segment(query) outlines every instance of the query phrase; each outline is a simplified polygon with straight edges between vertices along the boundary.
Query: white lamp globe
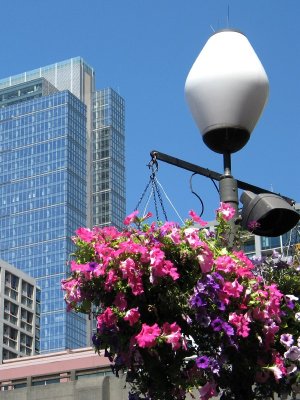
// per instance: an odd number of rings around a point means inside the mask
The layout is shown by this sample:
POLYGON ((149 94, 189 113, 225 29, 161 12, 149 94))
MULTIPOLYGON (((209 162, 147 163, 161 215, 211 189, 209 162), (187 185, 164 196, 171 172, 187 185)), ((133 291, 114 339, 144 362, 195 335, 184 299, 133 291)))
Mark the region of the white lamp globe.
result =
POLYGON ((193 65, 186 80, 185 89, 186 100, 196 123, 203 136, 203 141, 213 151, 224 154, 238 151, 248 142, 250 135, 259 119, 267 100, 269 91, 269 84, 267 75, 260 61, 248 40, 241 32, 230 30, 222 30, 212 35, 207 42, 193 65))

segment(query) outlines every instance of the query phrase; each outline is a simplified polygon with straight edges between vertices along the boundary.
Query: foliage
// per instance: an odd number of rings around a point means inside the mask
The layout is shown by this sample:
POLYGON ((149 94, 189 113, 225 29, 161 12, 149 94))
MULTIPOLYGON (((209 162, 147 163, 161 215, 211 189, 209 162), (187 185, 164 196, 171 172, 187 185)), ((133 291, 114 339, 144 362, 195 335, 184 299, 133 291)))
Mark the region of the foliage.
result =
POLYGON ((240 251, 228 249, 226 238, 230 228, 229 221, 234 213, 230 207, 222 203, 217 212, 218 223, 214 233, 205 228, 206 223, 191 210, 191 218, 181 227, 171 222, 147 225, 144 218, 138 218, 136 211, 124 220, 127 228, 120 232, 113 227, 87 229, 80 228, 73 239, 77 248, 74 260, 70 262, 71 276, 62 282, 68 308, 77 312, 93 313, 97 320, 97 331, 93 337, 96 352, 104 351, 111 361, 114 372, 125 371, 131 399, 146 398, 153 400, 181 400, 189 393, 199 390, 201 400, 206 400, 219 394, 223 400, 266 399, 276 393, 290 392, 296 385, 300 355, 299 330, 300 308, 296 296, 300 288, 300 277, 296 267, 283 262, 277 269, 275 261, 257 260, 253 263, 240 251))

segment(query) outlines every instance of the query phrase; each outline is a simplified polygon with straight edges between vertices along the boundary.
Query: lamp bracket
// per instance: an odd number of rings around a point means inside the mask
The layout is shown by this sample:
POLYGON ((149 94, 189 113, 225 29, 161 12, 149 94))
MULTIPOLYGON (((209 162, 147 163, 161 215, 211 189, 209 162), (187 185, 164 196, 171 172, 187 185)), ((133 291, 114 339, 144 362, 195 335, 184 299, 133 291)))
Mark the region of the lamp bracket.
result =
MULTIPOLYGON (((225 175, 188 162, 174 157, 156 150, 150 151, 151 159, 155 162, 159 160, 183 169, 200 174, 201 175, 210 178, 219 182, 225 175)), ((286 196, 272 192, 268 190, 239 180, 236 180, 238 188, 244 190, 248 190, 256 194, 268 193, 272 194, 276 194, 286 200, 289 204, 294 205, 296 201, 286 196)))

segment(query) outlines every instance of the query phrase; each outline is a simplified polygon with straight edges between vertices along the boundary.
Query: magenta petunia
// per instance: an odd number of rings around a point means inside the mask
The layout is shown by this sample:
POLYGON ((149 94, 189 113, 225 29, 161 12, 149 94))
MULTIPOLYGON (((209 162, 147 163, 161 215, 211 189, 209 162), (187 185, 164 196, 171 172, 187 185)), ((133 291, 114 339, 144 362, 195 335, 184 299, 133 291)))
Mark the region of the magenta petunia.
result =
POLYGON ((234 312, 229 315, 229 322, 236 328, 236 332, 238 336, 247 337, 249 336, 250 329, 249 324, 249 320, 246 316, 242 314, 238 314, 234 312))
POLYGON ((105 311, 101 314, 97 316, 97 328, 99 329, 103 329, 101 328, 106 327, 108 328, 112 327, 116 324, 117 320, 117 316, 114 314, 113 310, 109 307, 107 307, 105 311))
POLYGON ((125 310, 127 306, 127 302, 125 294, 121 292, 118 292, 115 298, 114 303, 119 310, 123 311, 125 310))
POLYGON ((94 234, 91 230, 87 228, 81 227, 82 228, 78 228, 75 232, 78 237, 82 240, 88 243, 89 243, 93 240, 94 236, 94 234))
POLYGON ((136 223, 135 227, 125 227, 121 232, 112 227, 79 228, 73 242, 77 249, 69 265, 71 275, 61 283, 68 309, 89 314, 103 311, 97 317, 97 329, 93 343, 97 352, 104 351, 116 373, 121 369, 135 372, 135 390, 154 400, 170 398, 181 400, 188 394, 191 387, 199 389, 201 400, 207 400, 214 396, 222 396, 221 390, 231 398, 238 398, 234 381, 239 382, 242 375, 251 392, 254 386, 260 396, 264 384, 292 390, 289 381, 297 376, 300 362, 300 343, 298 324, 300 317, 298 299, 291 283, 297 269, 290 276, 288 268, 273 268, 274 258, 266 258, 272 264, 252 262, 245 253, 227 248, 227 238, 232 226, 227 223, 236 213, 229 204, 221 203, 217 217, 218 224, 213 234, 207 228, 201 229, 205 222, 193 211, 189 212, 191 218, 181 227, 174 222, 144 224, 143 220, 150 215, 138 219, 136 210, 125 219, 124 224, 136 223), (247 376, 239 373, 241 359, 247 368, 247 376), (288 280, 273 279, 278 274, 286 274, 288 280), (153 368, 160 381, 153 379, 153 368), (289 379, 283 379, 287 374, 289 379))
POLYGON ((165 338, 167 343, 171 344, 173 350, 177 350, 181 347, 182 343, 182 338, 181 329, 179 325, 175 322, 171 324, 167 322, 163 324, 162 330, 163 335, 165 338))
POLYGON ((125 315, 124 320, 129 322, 130 326, 132 326, 138 321, 140 317, 140 313, 139 312, 138 307, 134 308, 133 308, 127 311, 125 315))
POLYGON ((225 221, 229 221, 230 220, 234 217, 235 213, 235 209, 229 204, 222 202, 221 202, 219 207, 217 210, 218 215, 220 215, 225 221))
POLYGON ((126 225, 129 225, 136 220, 136 218, 139 212, 136 210, 134 211, 125 218, 123 222, 125 226, 126 225))
POLYGON ((193 221, 197 223, 201 226, 203 227, 207 225, 207 222, 205 221, 192 210, 191 211, 190 209, 189 214, 193 220, 193 221))
POLYGON ((161 333, 161 329, 159 327, 156 322, 154 325, 150 326, 144 323, 142 326, 142 330, 139 334, 135 336, 136 341, 139 347, 146 348, 150 348, 155 346, 157 342, 157 338, 159 337, 161 333))

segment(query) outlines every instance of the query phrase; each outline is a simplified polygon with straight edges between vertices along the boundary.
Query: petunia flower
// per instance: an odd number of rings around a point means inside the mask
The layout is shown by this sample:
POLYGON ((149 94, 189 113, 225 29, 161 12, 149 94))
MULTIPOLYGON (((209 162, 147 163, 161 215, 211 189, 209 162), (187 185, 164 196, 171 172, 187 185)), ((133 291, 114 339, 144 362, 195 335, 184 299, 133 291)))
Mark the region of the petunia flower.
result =
POLYGON ((87 228, 81 227, 82 228, 78 228, 75 232, 78 237, 82 240, 88 243, 89 243, 93 240, 94 234, 91 230, 87 228))
POLYGON ((287 348, 289 348, 294 342, 293 336, 291 334, 285 333, 287 334, 282 334, 280 337, 280 343, 281 343, 287 348))
POLYGON ((130 326, 132 326, 138 321, 140 317, 140 312, 139 314, 138 306, 137 308, 133 308, 127 311, 125 315, 124 320, 129 322, 130 326))
POLYGON ((142 328, 141 332, 137 335, 135 337, 137 343, 139 347, 146 348, 150 348, 155 346, 157 338, 159 337, 161 333, 161 329, 159 327, 156 323, 154 325, 150 326, 144 323, 143 325, 142 323, 142 328))
POLYGON ((203 369, 209 368, 208 367, 210 363, 210 358, 204 355, 202 356, 197 357, 195 361, 198 368, 203 369))
POLYGON ((162 334, 164 338, 165 338, 167 343, 171 344, 173 350, 178 350, 181 346, 181 341, 182 337, 181 330, 180 326, 175 322, 171 324, 167 322, 163 324, 162 330, 162 334))
POLYGON ((292 361, 295 361, 300 359, 300 348, 296 346, 292 346, 284 353, 284 357, 292 361))
POLYGON ((123 222, 124 224, 125 225, 129 225, 136 220, 136 218, 139 212, 140 211, 136 210, 134 211, 125 218, 123 222))
POLYGON ((217 210, 217 214, 221 216, 225 221, 228 221, 232 219, 235 215, 235 209, 229 204, 222 202, 221 202, 219 207, 217 210))
POLYGON ((190 209, 189 214, 193 220, 193 221, 197 223, 201 226, 203 227, 207 225, 207 222, 205 221, 192 210, 191 211, 190 209))

